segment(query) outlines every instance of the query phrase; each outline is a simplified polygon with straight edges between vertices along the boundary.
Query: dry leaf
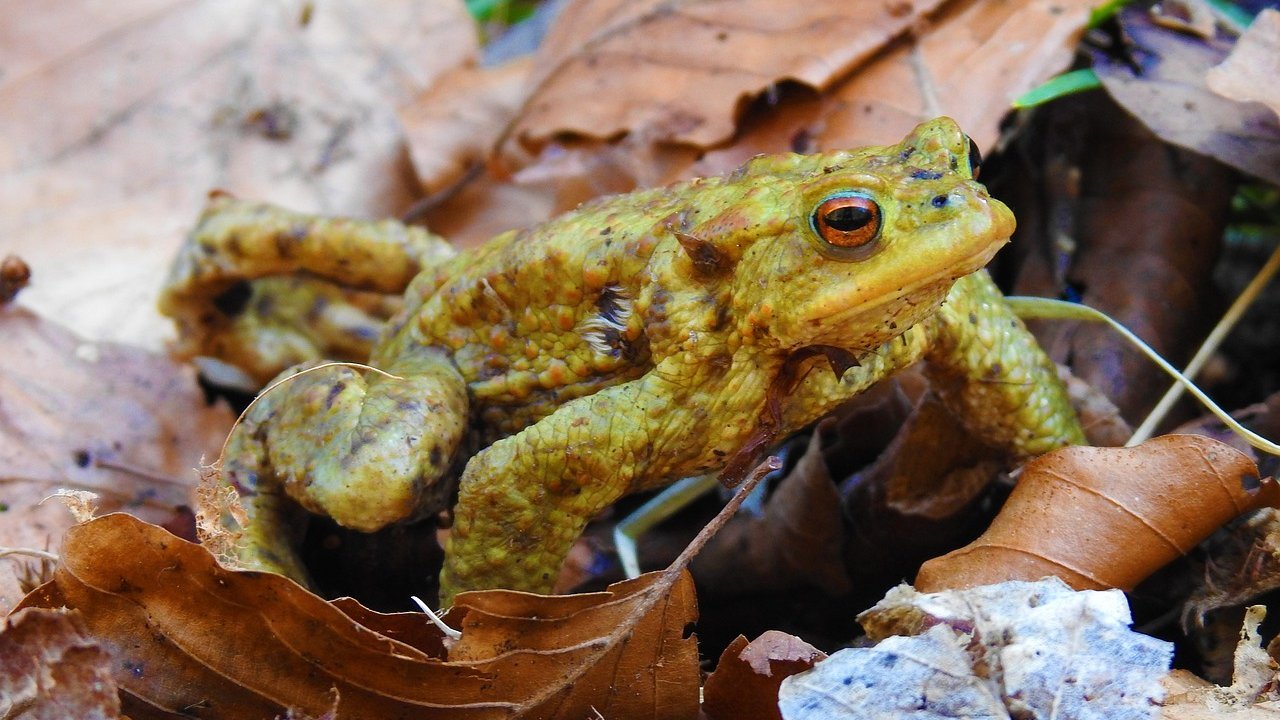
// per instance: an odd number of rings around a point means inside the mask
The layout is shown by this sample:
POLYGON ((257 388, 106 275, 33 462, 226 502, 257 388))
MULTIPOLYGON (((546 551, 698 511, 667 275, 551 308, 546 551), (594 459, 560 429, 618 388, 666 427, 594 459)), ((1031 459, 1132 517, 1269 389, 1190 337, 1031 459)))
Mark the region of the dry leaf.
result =
POLYGON ((693 563, 692 570, 702 586, 714 594, 732 597, 815 586, 829 594, 848 592, 850 588, 841 553, 844 530, 839 496, 824 463, 819 438, 815 435, 797 464, 766 502, 763 513, 758 516, 738 515, 713 539, 693 563))
MULTIPOLYGON (((1011 249, 1023 256, 1014 287, 1015 293, 1057 297, 1079 296, 1082 302, 1113 316, 1174 362, 1188 358, 1213 323, 1210 311, 1218 302, 1213 276, 1237 179, 1231 169, 1212 159, 1167 144, 1101 93, 1090 93, 1059 102, 1039 113, 1010 156, 1026 164, 992 192, 1015 206, 1019 224, 1011 249)), ((1035 322, 1032 328, 1049 355, 1111 399, 1124 416, 1137 423, 1169 386, 1169 381, 1142 353, 1101 323, 1035 322)))
POLYGON ((388 216, 406 208, 417 193, 405 160, 395 106, 425 88, 437 74, 476 53, 475 27, 459 0, 412 2, 201 0, 142 0, 125 8, 75 0, 56 3, 21 3, 8 9, 0 36, 0 128, 0 207, 0 237, 29 262, 39 280, 18 299, 93 339, 127 340, 157 350, 170 328, 152 308, 169 259, 211 188, 219 187, 247 197, 270 199, 298 209, 388 216))
POLYGON ((528 90, 528 79, 533 67, 532 56, 527 56, 496 67, 478 67, 472 64, 462 65, 446 73, 426 92, 417 97, 400 111, 414 168, 425 193, 431 196, 462 180, 468 171, 483 164, 508 122, 514 117, 528 90))
POLYGON ((1259 102, 1270 108, 1273 113, 1280 115, 1280 85, 1275 81, 1280 75, 1280 11, 1265 7, 1237 42, 1236 46, 1222 63, 1207 72, 1206 81, 1208 88, 1219 95, 1240 102, 1259 102))
POLYGON ((90 635, 113 653, 116 681, 133 703, 175 712, 196 706, 215 716, 270 717, 290 709, 317 716, 329 711, 337 688, 337 718, 490 718, 513 717, 580 718, 593 706, 615 718, 656 712, 659 717, 694 717, 697 709, 697 656, 695 640, 685 634, 695 615, 692 581, 680 570, 652 574, 591 595, 555 597, 496 591, 463 595, 446 620, 462 627, 463 639, 450 650, 450 663, 430 655, 441 647, 431 631, 400 633, 426 652, 362 626, 360 619, 379 618, 374 627, 394 628, 405 620, 327 603, 281 576, 221 569, 204 549, 126 515, 113 514, 70 529, 64 539, 63 562, 53 581, 27 596, 24 607, 68 606, 81 612, 90 635))
POLYGON ((1120 16, 1124 31, 1133 38, 1134 48, 1124 57, 1113 57, 1096 49, 1093 53, 1093 66, 1108 93, 1127 110, 1165 140, 1209 156, 1270 183, 1280 183, 1280 118, 1264 106, 1237 102, 1210 91, 1205 85, 1206 72, 1225 58, 1231 46, 1222 41, 1191 37, 1153 25, 1144 11, 1127 9, 1120 16))
POLYGON ((828 656, 801 639, 779 631, 769 630, 750 643, 741 634, 724 650, 716 667, 705 681, 703 711, 710 720, 761 720, 782 719, 778 704, 778 689, 785 678, 811 668, 815 664, 828 656))
POLYGON ((1032 580, 1053 574, 1077 589, 1130 588, 1162 566, 1186 553, 1224 523, 1249 509, 1280 504, 1280 486, 1272 477, 1260 480, 1256 465, 1244 454, 1212 439, 1193 435, 1170 435, 1156 438, 1134 448, 1069 447, 1049 453, 1027 463, 1017 486, 989 529, 970 545, 925 563, 916 579, 916 587, 925 592, 1019 579, 1032 580))
POLYGON ((653 141, 675 142, 705 146, 720 144, 733 135, 738 107, 747 99, 765 93, 777 82, 791 79, 821 90, 868 58, 938 5, 939 0, 904 3, 849 3, 842 0, 819 0, 798 4, 780 4, 766 0, 743 0, 728 3, 699 0, 688 2, 595 0, 573 3, 561 15, 540 49, 532 81, 535 88, 509 135, 528 145, 538 147, 556 134, 567 132, 598 138, 611 138, 628 132, 653 141))
MULTIPOLYGON (((88 490, 98 494, 100 506, 106 511, 124 509, 158 523, 189 523, 189 493, 196 480, 194 469, 204 457, 215 458, 233 419, 224 405, 208 406, 190 368, 135 348, 83 341, 57 325, 16 307, 0 310, 0 482, 4 482, 6 511, 0 514, 0 546, 47 548, 74 520, 58 502, 40 502, 60 488, 88 490)), ((12 606, 22 595, 16 575, 21 567, 11 559, 0 563, 0 609, 12 606)))
POLYGON ((72 718, 79 720, 108 720, 120 717, 120 704, 116 686, 111 676, 112 657, 87 634, 83 623, 74 610, 27 608, 8 616, 0 630, 0 717, 33 720, 72 718))

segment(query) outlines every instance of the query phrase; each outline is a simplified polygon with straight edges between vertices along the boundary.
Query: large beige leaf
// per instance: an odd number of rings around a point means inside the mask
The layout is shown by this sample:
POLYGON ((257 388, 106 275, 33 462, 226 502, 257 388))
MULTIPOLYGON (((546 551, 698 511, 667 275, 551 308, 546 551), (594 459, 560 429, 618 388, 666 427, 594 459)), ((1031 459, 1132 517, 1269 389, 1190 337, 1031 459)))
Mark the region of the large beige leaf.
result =
POLYGON ((129 340, 157 349, 168 327, 153 310, 153 298, 184 230, 191 225, 207 192, 214 187, 303 209, 374 215, 392 214, 407 206, 417 191, 405 161, 395 106, 427 85, 435 75, 475 53, 474 29, 459 0, 420 2, 165 0, 111 4, 74 0, 60 3, 8 2, 0 37, 0 207, 0 237, 31 264, 37 281, 20 300, 93 339, 129 340))

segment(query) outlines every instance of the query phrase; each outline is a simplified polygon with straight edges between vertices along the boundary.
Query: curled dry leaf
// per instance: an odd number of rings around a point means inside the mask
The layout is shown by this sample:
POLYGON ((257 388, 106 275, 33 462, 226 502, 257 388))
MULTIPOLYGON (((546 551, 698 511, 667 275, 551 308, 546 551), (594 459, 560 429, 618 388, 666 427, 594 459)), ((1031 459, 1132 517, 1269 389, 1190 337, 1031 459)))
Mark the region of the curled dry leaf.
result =
POLYGON ((74 718, 81 720, 108 720, 120 717, 120 701, 112 674, 112 658, 87 632, 83 622, 75 611, 62 609, 27 608, 10 615, 0 629, 0 718, 74 718))
POLYGON ((329 712, 337 688, 337 718, 581 718, 592 705, 612 717, 645 714, 677 718, 697 715, 697 642, 685 634, 696 613, 691 579, 681 570, 650 574, 591 595, 552 597, 498 591, 466 594, 445 620, 462 628, 463 636, 444 662, 435 630, 407 630, 405 616, 383 616, 345 602, 331 605, 281 576, 221 569, 204 549, 126 515, 112 514, 70 529, 63 543, 63 561, 53 580, 24 599, 24 607, 71 607, 82 613, 88 633, 113 654, 116 681, 132 704, 175 712, 197 706, 214 716, 234 709, 239 717, 271 717, 291 709, 316 716, 329 712))
POLYGON ((707 678, 704 687, 703 713, 712 720, 763 720, 782 719, 778 704, 778 689, 785 678, 807 670, 828 656, 801 639, 780 631, 770 630, 749 643, 741 634, 724 650, 715 669, 707 678))
POLYGON ((1130 588, 1167 563, 1189 551, 1221 525, 1247 510, 1280 505, 1280 486, 1273 477, 1260 480, 1256 465, 1245 454, 1212 439, 1191 435, 1161 436, 1133 448, 1070 447, 1043 455, 1026 466, 1018 484, 990 528, 970 545, 925 563, 915 581, 922 592, 969 587, 1003 581, 1057 576, 1076 589, 1130 588))
MULTIPOLYGON (((233 419, 224 405, 207 406, 192 370, 164 357, 116 344, 85 342, 61 327, 18 308, 0 309, 0 483, 4 484, 7 512, 0 513, 0 546, 47 548, 74 520, 58 502, 41 502, 60 488, 96 492, 103 511, 126 510, 147 519, 179 528, 191 521, 186 509, 201 457, 216 457, 233 419)), ((8 608, 22 596, 15 573, 21 566, 11 559, 0 562, 0 608, 8 608)))

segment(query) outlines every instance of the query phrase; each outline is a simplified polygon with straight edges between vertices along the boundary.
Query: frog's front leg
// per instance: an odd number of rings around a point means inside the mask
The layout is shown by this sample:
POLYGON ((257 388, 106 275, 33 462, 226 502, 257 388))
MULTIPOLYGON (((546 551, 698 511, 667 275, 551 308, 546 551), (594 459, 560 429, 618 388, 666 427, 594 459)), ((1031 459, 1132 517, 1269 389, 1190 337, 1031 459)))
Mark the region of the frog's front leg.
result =
POLYGON ((251 568, 279 572, 305 583, 307 577, 292 544, 294 533, 289 522, 297 506, 330 517, 345 527, 370 532, 397 521, 410 519, 445 508, 450 490, 443 480, 469 422, 465 382, 445 354, 433 349, 419 348, 384 368, 396 377, 334 365, 302 372, 265 392, 230 436, 223 478, 239 490, 249 517, 241 560, 251 568))
POLYGON ((1013 313, 987 272, 982 270, 957 280, 940 310, 927 321, 929 374, 942 399, 976 436, 1027 457, 1071 444, 1088 444, 1053 362, 1041 349, 1019 318, 1013 313))
POLYGON ((742 403, 752 390, 739 382, 740 393, 729 393, 717 381, 691 377, 683 360, 664 361, 643 377, 573 401, 515 435, 498 441, 471 459, 463 474, 440 582, 441 605, 448 605, 459 591, 496 587, 548 593, 568 551, 591 517, 626 493, 698 471, 724 434, 740 431, 731 422, 708 428, 707 418, 724 417, 717 406, 736 395, 742 403))

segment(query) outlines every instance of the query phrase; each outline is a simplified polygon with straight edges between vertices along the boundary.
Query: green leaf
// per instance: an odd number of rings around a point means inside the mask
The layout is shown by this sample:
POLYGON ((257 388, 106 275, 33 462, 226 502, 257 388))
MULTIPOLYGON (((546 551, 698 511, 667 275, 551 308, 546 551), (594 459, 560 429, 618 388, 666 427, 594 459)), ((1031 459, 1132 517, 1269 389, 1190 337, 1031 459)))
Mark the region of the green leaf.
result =
POLYGON ((1101 84, 1099 78, 1092 69, 1082 69, 1065 73, 1054 78, 1027 92, 1013 102, 1013 108, 1018 109, 1024 109, 1045 103, 1060 97, 1076 93, 1099 88, 1101 84))

